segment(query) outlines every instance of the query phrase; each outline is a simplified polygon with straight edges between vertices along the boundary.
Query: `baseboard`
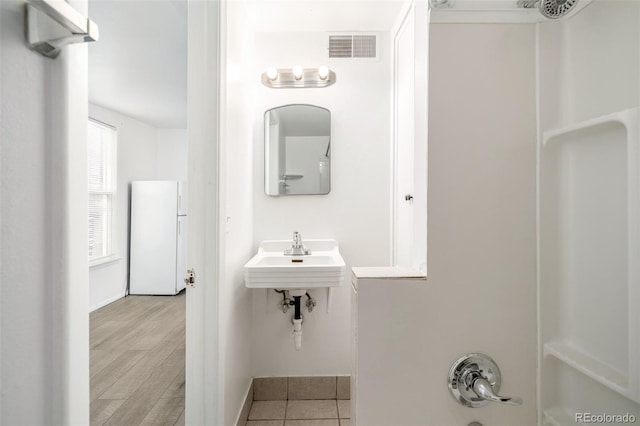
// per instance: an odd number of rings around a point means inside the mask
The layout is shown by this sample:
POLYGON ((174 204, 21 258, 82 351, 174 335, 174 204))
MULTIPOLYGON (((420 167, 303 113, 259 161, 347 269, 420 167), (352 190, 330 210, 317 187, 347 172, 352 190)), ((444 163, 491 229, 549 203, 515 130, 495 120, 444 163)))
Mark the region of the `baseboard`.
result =
POLYGON ((125 297, 125 293, 123 291, 122 293, 100 302, 96 305, 92 306, 89 308, 89 312, 92 312, 107 305, 116 301, 124 297, 125 297))
POLYGON ((235 426, 245 426, 248 419, 250 409, 253 402, 253 378, 252 378, 249 385, 242 408, 239 414, 238 419, 235 426))

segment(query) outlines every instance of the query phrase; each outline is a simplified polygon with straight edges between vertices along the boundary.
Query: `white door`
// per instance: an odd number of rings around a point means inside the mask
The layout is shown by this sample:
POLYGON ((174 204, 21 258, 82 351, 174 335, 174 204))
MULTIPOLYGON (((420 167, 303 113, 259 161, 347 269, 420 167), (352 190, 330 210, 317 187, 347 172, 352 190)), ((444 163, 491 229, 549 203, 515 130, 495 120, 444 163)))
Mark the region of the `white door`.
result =
POLYGON ((185 271, 187 271, 187 247, 188 225, 188 221, 187 216, 178 216, 177 221, 177 240, 176 263, 175 286, 175 293, 179 292, 185 288, 185 271))
POLYGON ((395 107, 395 162, 394 166, 395 178, 394 204, 395 208, 395 265, 410 267, 413 261, 412 250, 414 243, 413 231, 414 219, 413 203, 414 181, 414 110, 414 21, 413 12, 410 12, 397 33, 394 41, 395 47, 394 72, 395 97, 394 101, 395 107))
POLYGON ((394 242, 393 265, 411 267, 426 273, 426 238, 427 127, 428 25, 426 5, 421 1, 415 1, 411 5, 407 13, 396 31, 394 38, 394 175, 393 201, 394 217, 394 242))

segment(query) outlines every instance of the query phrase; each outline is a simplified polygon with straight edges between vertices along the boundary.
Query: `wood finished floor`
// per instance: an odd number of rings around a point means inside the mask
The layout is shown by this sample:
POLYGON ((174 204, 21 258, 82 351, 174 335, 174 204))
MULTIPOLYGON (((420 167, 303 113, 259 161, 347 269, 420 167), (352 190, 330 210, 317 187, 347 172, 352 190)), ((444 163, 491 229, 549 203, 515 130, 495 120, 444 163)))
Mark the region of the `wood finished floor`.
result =
POLYGON ((90 413, 92 425, 184 425, 185 349, 185 291, 176 296, 128 296, 91 313, 90 318, 90 413))

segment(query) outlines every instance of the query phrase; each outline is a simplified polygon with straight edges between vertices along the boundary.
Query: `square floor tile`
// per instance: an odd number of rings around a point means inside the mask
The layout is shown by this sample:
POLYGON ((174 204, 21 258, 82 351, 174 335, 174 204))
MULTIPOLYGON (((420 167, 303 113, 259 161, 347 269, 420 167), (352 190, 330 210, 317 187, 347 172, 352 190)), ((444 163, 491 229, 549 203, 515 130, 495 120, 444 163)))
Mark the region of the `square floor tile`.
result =
POLYGON ((350 409, 351 401, 349 400, 338 400, 337 402, 339 418, 341 419, 346 418, 350 418, 350 409))
POLYGON ((332 399, 336 399, 336 376, 331 376, 327 377, 288 377, 288 400, 311 400, 332 399))
POLYGON ((289 400, 286 411, 286 419, 338 419, 337 405, 336 400, 289 400))
POLYGON ((251 407, 248 419, 251 420, 277 420, 284 419, 285 415, 287 401, 254 401, 251 407))
POLYGON ((245 426, 283 426, 284 420, 259 420, 255 421, 248 421, 245 426))
POLYGON ((336 419, 312 419, 308 420, 285 420, 285 426, 339 426, 339 421, 336 419))
POLYGON ((350 419, 340 419, 340 426, 350 426, 350 419))
POLYGON ((255 378, 253 381, 253 400, 287 400, 287 387, 288 377, 273 377, 271 378, 255 378))

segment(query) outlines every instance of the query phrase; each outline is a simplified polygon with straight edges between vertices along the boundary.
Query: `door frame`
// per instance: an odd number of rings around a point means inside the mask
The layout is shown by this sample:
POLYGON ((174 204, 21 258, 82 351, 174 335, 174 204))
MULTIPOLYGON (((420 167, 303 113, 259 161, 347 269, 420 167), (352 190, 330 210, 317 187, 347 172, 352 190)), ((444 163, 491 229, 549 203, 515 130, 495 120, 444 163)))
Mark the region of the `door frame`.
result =
POLYGON ((195 268, 196 278, 195 287, 187 287, 186 313, 185 418, 186 424, 221 424, 223 390, 220 378, 220 359, 218 339, 219 265, 220 205, 219 201, 220 93, 220 74, 223 1, 188 0, 188 177, 189 193, 188 268, 195 268))
MULTIPOLYGON (((219 379, 218 317, 219 231, 219 113, 221 12, 223 0, 188 0, 188 173, 190 222, 187 265, 196 269, 196 286, 187 290, 186 305, 186 367, 185 424, 220 424, 222 389, 219 379)), ((55 113, 54 137, 62 142, 52 148, 52 160, 58 161, 58 167, 52 168, 52 183, 56 192, 51 199, 53 224, 52 249, 59 254, 51 285, 60 289, 52 302, 62 317, 53 322, 53 337, 56 356, 53 383, 61 392, 54 392, 51 408, 52 420, 57 424, 86 424, 89 420, 89 343, 88 287, 79 289, 76 283, 88 283, 88 261, 86 257, 86 228, 78 229, 77 224, 86 220, 86 202, 86 162, 77 159, 86 157, 86 120, 88 116, 88 61, 87 48, 85 44, 67 47, 52 67, 52 81, 63 82, 55 88, 54 98, 65 100, 64 108, 51 108, 55 113)), ((71 3, 81 13, 88 13, 87 0, 76 0, 71 3)))

